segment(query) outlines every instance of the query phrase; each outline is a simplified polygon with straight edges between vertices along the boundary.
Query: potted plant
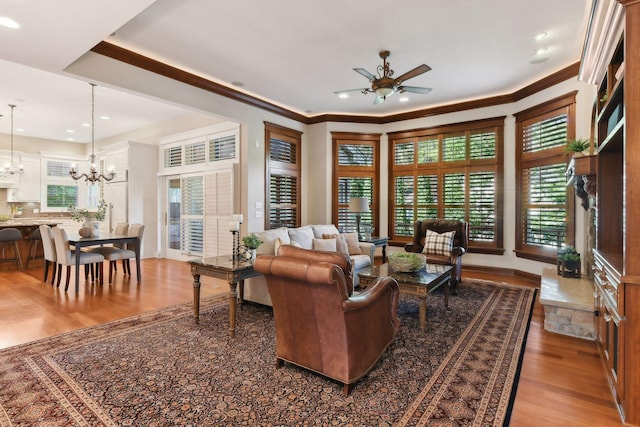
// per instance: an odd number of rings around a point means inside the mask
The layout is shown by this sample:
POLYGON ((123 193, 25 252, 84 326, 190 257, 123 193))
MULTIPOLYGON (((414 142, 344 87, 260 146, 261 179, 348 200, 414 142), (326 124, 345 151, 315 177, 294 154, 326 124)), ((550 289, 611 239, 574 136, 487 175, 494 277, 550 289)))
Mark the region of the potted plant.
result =
POLYGON ((83 225, 79 232, 82 237, 99 236, 99 222, 105 219, 106 215, 107 203, 103 200, 99 200, 96 211, 91 211, 87 209, 83 209, 70 205, 68 209, 71 214, 72 220, 83 223, 83 225))
POLYGON ((590 141, 586 139, 577 139, 568 141, 564 151, 567 153, 574 153, 574 155, 587 154, 590 147, 590 141))
POLYGON ((581 267, 581 257, 574 247, 570 246, 567 246, 557 251, 557 263, 558 275, 562 275, 564 277, 580 277, 581 267))
POLYGON ((245 236, 241 238, 245 247, 251 251, 251 259, 255 259, 256 255, 256 251, 257 249, 263 242, 255 233, 251 233, 249 236, 245 236))

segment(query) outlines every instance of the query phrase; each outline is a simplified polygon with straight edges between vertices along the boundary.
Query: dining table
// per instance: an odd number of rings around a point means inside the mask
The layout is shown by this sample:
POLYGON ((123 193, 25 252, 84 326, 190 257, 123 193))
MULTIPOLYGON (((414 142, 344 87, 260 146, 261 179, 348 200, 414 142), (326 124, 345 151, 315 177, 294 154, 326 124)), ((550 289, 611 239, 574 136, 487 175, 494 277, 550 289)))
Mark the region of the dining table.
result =
MULTIPOLYGON (((140 240, 137 236, 133 236, 111 233, 101 233, 97 236, 93 236, 85 237, 81 236, 77 233, 70 232, 68 234, 69 244, 74 247, 77 251, 82 250, 83 247, 100 246, 111 244, 127 244, 127 248, 134 248, 136 263, 137 281, 141 282, 140 257, 140 240)), ((75 286, 76 294, 79 290, 80 257, 75 257, 75 286)), ((101 276, 99 279, 101 284, 103 279, 101 276)))

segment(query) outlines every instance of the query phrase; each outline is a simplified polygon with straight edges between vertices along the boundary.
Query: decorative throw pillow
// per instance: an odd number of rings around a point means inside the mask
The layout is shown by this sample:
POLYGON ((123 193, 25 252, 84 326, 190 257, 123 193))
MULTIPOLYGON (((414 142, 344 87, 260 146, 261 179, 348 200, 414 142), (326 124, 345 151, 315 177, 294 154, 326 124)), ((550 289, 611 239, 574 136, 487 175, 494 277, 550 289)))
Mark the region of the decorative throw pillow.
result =
POLYGON ((278 237, 275 241, 274 244, 274 255, 277 256, 280 248, 283 243, 282 244, 282 239, 278 237))
POLYGON ((346 236, 343 234, 338 234, 340 233, 336 234, 323 234, 322 237, 324 239, 336 239, 336 243, 337 251, 344 254, 349 255, 349 253, 348 246, 346 240, 346 236))
POLYGON ((357 232, 354 232, 350 233, 343 233, 345 237, 347 243, 349 254, 350 255, 361 255, 362 253, 360 246, 357 232))
POLYGON ((312 249, 312 239, 315 237, 311 226, 305 226, 297 228, 288 228, 288 234, 291 242, 296 242, 300 244, 302 248, 308 249, 312 249))
POLYGON ((428 229, 426 231, 424 248, 422 252, 425 254, 431 254, 449 256, 453 247, 453 241, 455 233, 455 230, 441 233, 438 233, 428 229))
POLYGON ((315 250, 331 252, 337 252, 336 239, 318 239, 314 238, 313 241, 313 249, 315 250))

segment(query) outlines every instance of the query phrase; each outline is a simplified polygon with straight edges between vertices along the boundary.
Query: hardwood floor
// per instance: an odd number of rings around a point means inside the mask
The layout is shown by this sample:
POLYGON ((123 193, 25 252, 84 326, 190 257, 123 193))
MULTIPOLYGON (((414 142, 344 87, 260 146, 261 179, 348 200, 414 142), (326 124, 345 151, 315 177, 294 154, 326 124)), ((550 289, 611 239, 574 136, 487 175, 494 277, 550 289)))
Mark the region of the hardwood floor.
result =
MULTIPOLYGON (((73 290, 73 283, 66 294, 62 288, 56 288, 42 282, 42 260, 32 262, 29 270, 23 273, 13 271, 14 266, 7 264, 0 265, 0 349, 11 346, 179 303, 192 301, 192 279, 187 262, 147 259, 142 261, 142 281, 139 285, 134 278, 123 277, 121 266, 114 276, 113 284, 100 286, 82 281, 78 295, 73 290)), ((548 332, 543 329, 544 315, 542 306, 536 302, 529 333, 519 385, 510 426, 597 426, 601 427, 622 426, 604 372, 595 343, 548 332)), ((476 278, 532 286, 538 285, 524 279, 463 270, 463 278, 476 278)), ((228 292, 228 285, 223 281, 202 277, 201 296, 228 292)))

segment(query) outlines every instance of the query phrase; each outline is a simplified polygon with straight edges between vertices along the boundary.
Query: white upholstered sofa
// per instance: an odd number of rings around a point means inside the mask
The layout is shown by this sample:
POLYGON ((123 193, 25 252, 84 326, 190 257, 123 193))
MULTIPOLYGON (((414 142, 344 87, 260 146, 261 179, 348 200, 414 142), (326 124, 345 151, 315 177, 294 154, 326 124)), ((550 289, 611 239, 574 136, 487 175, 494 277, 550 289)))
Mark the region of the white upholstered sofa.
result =
MULTIPOLYGON (((329 236, 340 234, 334 224, 328 225, 309 225, 297 228, 279 228, 255 233, 263 242, 257 250, 257 255, 275 255, 279 245, 292 244, 307 249, 314 249, 319 250, 322 245, 322 250, 328 250, 323 243, 313 239, 331 240, 329 236)), ((373 264, 375 248, 374 244, 363 242, 358 242, 356 233, 347 233, 340 236, 345 241, 349 241, 351 247, 347 247, 354 269, 353 273, 354 287, 359 283, 358 271, 373 264)), ((244 291, 244 299, 250 301, 266 305, 272 305, 264 277, 260 276, 245 280, 244 291)))

